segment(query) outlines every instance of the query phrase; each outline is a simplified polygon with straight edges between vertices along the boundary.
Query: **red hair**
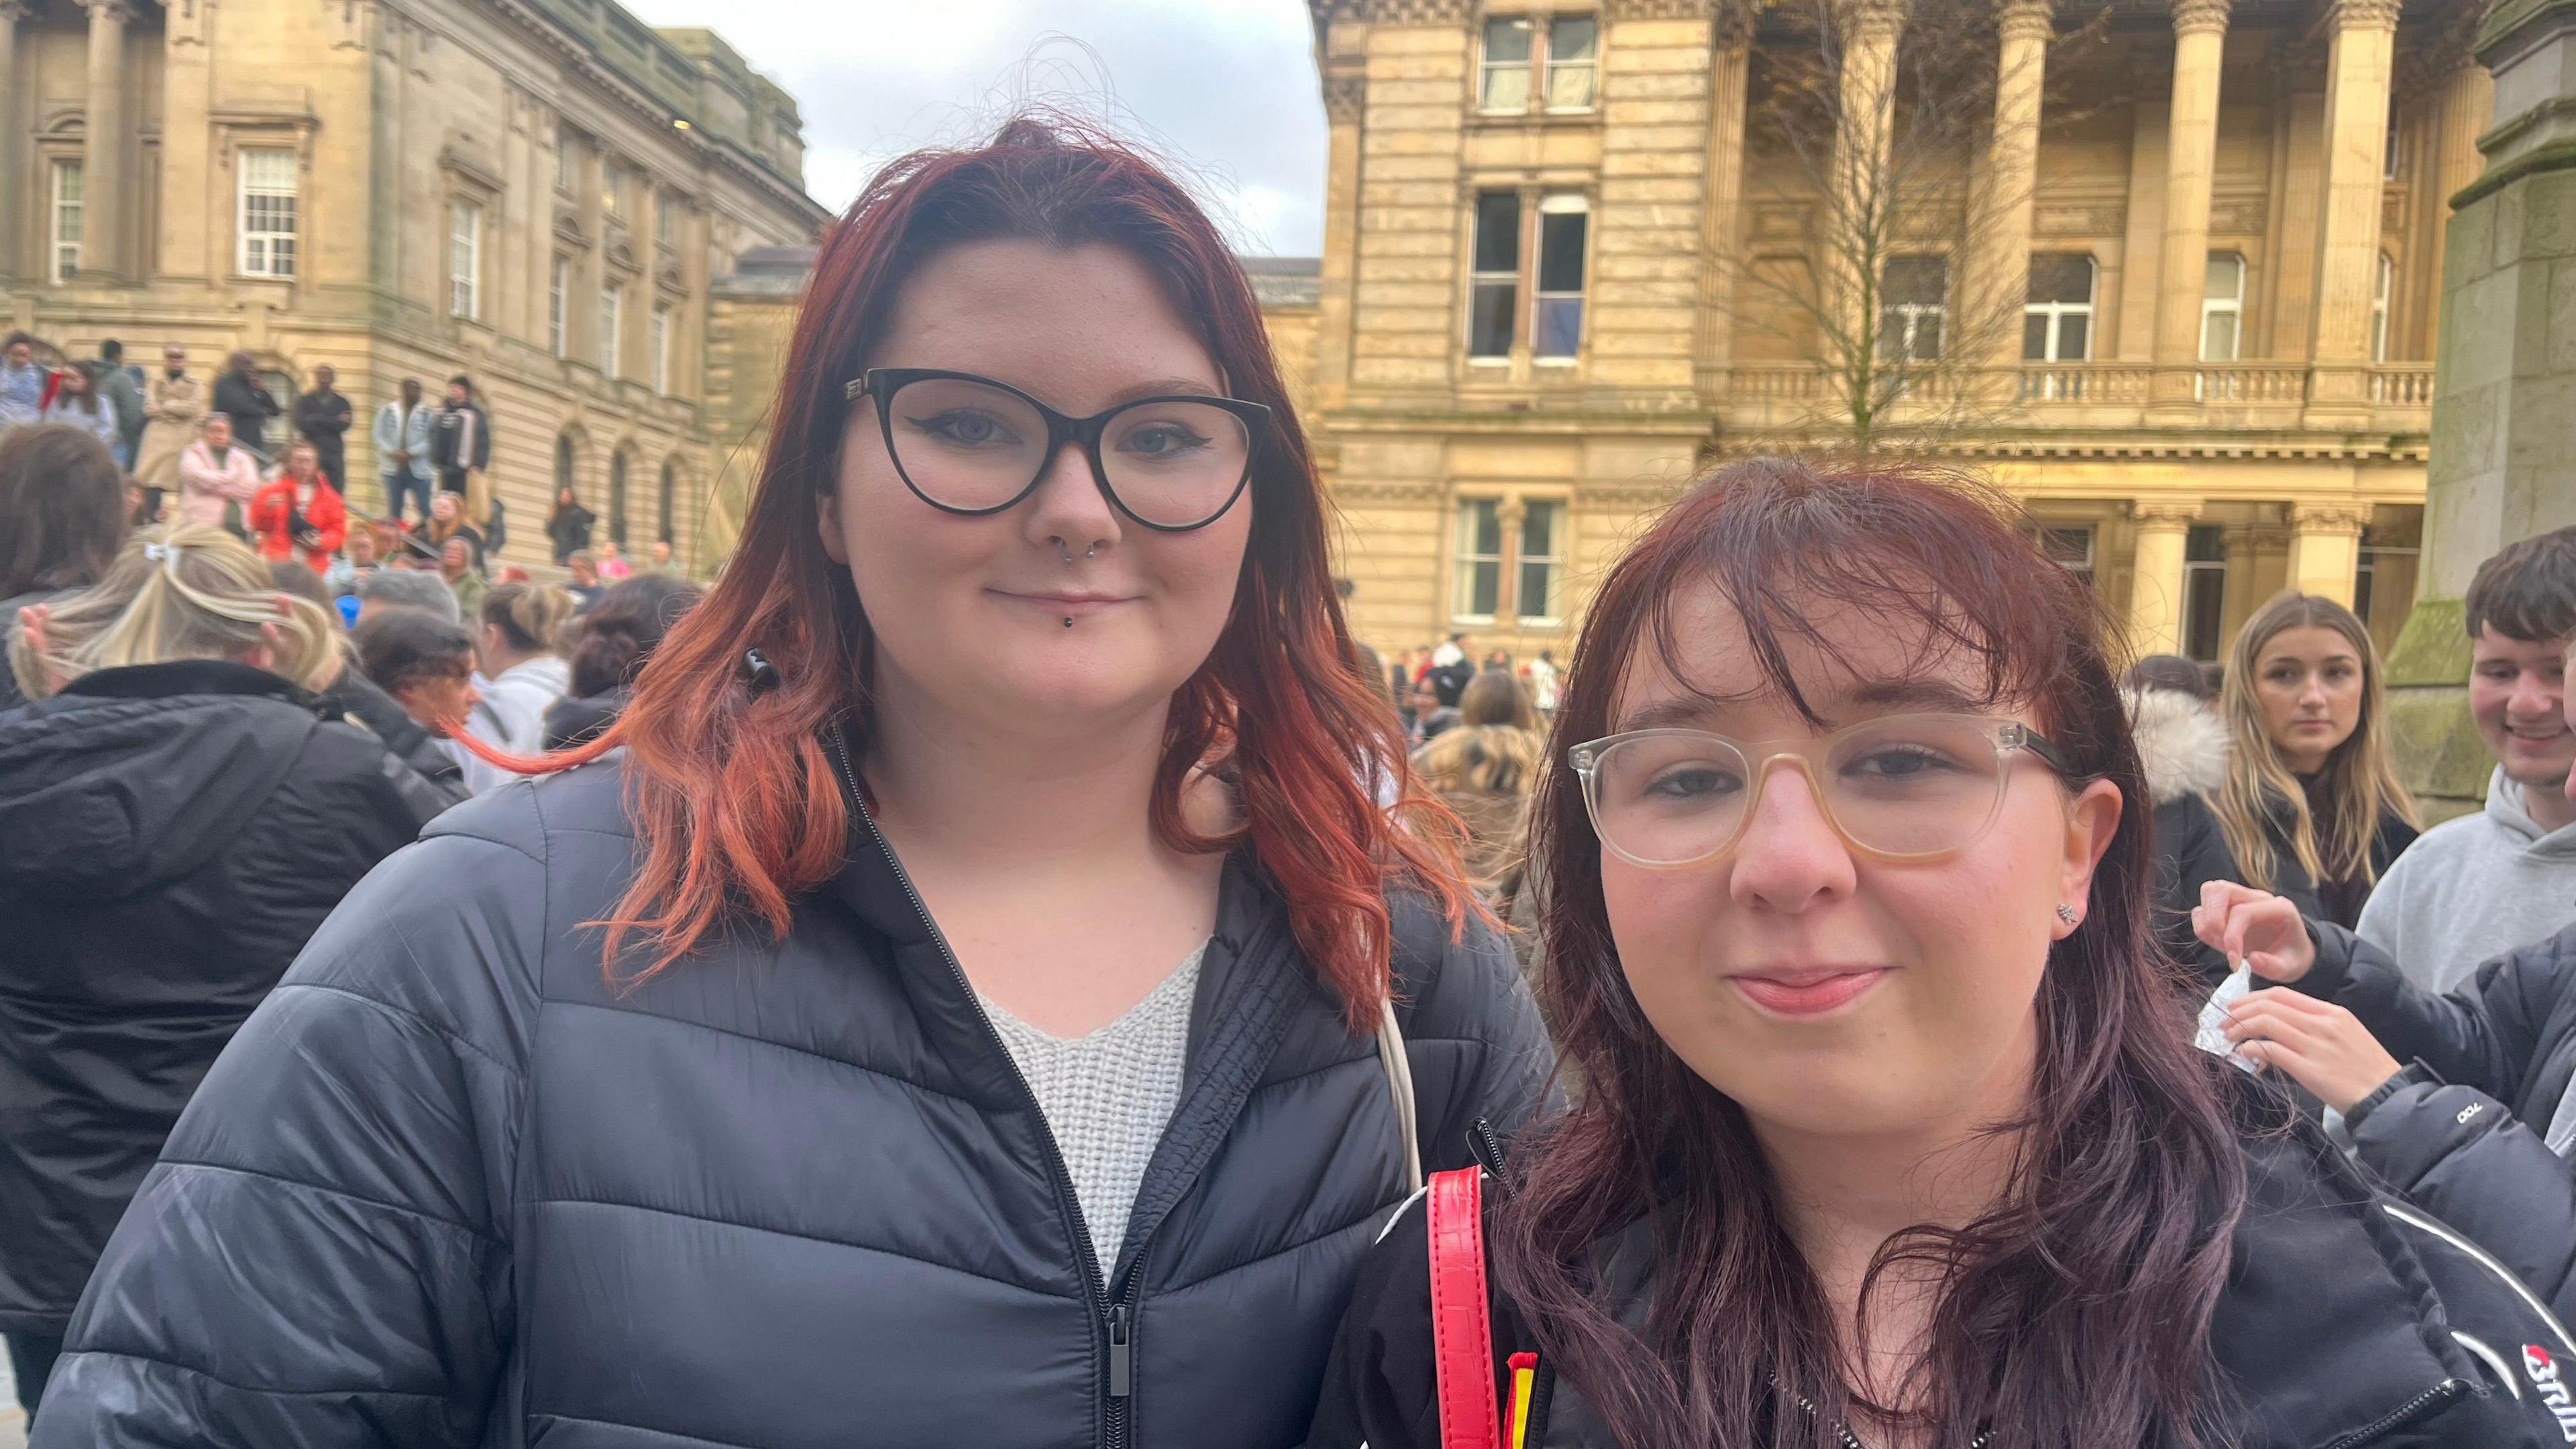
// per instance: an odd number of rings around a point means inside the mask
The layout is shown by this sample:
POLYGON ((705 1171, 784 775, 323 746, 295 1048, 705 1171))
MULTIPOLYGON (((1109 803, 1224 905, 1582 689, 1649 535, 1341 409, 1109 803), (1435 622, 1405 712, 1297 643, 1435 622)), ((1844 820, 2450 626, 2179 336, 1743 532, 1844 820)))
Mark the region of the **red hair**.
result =
POLYGON ((1210 221, 1173 180, 1122 143, 1076 126, 1020 117, 978 150, 921 150, 887 165, 824 237, 791 340, 767 452, 734 556, 702 603, 676 624, 635 681, 631 705, 600 739, 545 762, 560 767, 624 746, 630 806, 646 855, 606 926, 611 960, 631 935, 649 949, 635 980, 660 972, 745 913, 783 934, 793 900, 843 863, 852 824, 825 743, 836 723, 865 745, 874 639, 847 570, 827 557, 817 531, 815 497, 837 485, 842 436, 854 413, 843 392, 882 333, 901 285, 933 253, 971 241, 1004 238, 1115 246, 1141 259, 1191 320, 1237 397, 1267 405, 1272 417, 1250 484, 1256 518, 1228 623, 1207 660, 1174 697, 1150 809, 1157 834, 1176 849, 1211 851, 1246 845, 1286 901, 1294 936, 1359 1033, 1372 1028, 1389 988, 1391 883, 1432 894, 1456 929, 1469 908, 1450 830, 1413 789, 1395 715, 1359 676, 1329 571, 1324 497, 1247 282, 1210 221), (1201 765, 1221 769, 1238 787, 1244 826, 1221 839, 1196 836, 1182 819, 1181 785, 1201 765), (744 667, 753 648, 774 665, 775 686, 752 691, 744 667), (1408 797, 1392 822, 1373 789, 1392 777, 1408 797))

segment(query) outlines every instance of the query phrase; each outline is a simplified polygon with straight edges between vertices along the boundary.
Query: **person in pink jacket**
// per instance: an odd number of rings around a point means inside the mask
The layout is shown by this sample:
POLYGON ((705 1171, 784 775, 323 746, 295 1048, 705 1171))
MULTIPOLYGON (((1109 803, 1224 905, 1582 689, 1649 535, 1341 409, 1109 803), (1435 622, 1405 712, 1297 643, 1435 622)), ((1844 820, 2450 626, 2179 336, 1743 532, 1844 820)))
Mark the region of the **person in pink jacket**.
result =
POLYGON ((218 412, 207 415, 201 438, 189 444, 181 453, 178 468, 180 485, 177 506, 178 522, 223 526, 228 502, 248 505, 263 483, 256 458, 249 450, 234 443, 230 418, 218 412))

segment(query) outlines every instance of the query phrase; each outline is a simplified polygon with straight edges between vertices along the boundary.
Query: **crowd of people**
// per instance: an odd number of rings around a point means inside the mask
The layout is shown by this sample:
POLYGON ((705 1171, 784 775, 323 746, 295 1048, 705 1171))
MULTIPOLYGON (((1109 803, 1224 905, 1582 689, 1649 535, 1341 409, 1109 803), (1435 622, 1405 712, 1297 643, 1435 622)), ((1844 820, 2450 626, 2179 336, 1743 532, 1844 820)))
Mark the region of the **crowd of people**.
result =
POLYGON ((2484 812, 2427 828, 2397 773, 2382 661, 2348 608, 2294 593, 2258 609, 2220 667, 2124 655, 2087 583, 2044 557, 1996 494, 1901 466, 1748 459, 1702 477, 1607 569, 1565 668, 1449 640, 1386 660, 1352 639, 1326 559, 1328 505, 1244 280, 1184 186, 1106 136, 1020 119, 989 143, 891 165, 823 242, 736 556, 710 591, 579 547, 590 520, 567 493, 546 529, 571 582, 481 578, 482 515, 448 474, 485 436, 422 422, 416 389, 375 418, 436 568, 396 567, 385 530, 329 503, 335 455, 313 438, 236 500, 232 454, 264 419, 226 416, 175 452, 227 507, 139 527, 111 446, 76 424, 0 434, 0 583, 15 698, 0 703, 0 911, 18 945, 0 995, 0 1315, 38 1449, 117 1444, 1129 1443, 1277 1446, 2496 1446, 2568 1443, 2576 1282, 2575 528, 2507 546, 2468 590, 2469 709, 2494 762, 2484 812))

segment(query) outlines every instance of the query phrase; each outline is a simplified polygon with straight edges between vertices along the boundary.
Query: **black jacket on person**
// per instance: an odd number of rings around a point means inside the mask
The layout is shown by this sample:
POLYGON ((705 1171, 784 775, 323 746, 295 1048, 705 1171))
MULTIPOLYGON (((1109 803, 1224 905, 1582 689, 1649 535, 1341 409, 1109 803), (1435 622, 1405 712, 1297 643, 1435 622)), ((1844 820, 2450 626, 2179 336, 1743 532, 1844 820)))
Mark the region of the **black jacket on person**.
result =
POLYGON ((582 697, 566 696, 548 705, 543 716, 543 748, 549 752, 564 750, 587 742, 605 731, 623 711, 631 694, 627 687, 620 686, 600 694, 582 697))
POLYGON ((2547 1146, 2546 1136, 2576 1073, 2576 927, 2487 962, 2448 994, 2434 995, 2409 982, 2386 952, 2345 929, 2311 919, 2317 962, 2293 988, 2347 1008, 2405 1068, 2344 1116, 2359 1159, 2397 1190, 2496 1254, 2566 1317, 2576 1314, 2576 1167, 2547 1146))
POLYGON ((228 415, 232 421, 235 440, 261 453, 269 452, 265 436, 265 420, 279 415, 281 409, 263 383, 255 377, 247 378, 233 370, 227 369, 215 379, 210 410, 228 415))
POLYGON ((433 418, 430 445, 430 463, 443 474, 461 474, 469 470, 488 468, 491 448, 490 426, 487 414, 481 406, 470 401, 461 405, 442 405, 433 418))
POLYGON ((2368 880, 2317 882, 2299 861, 2292 844, 2291 827, 2295 815, 2287 802, 2274 797, 2266 819, 2269 839, 2274 854, 2276 878, 2271 891, 2292 901, 2306 919, 2328 921, 2348 929, 2355 927, 2374 883, 2422 832, 2391 810, 2383 807, 2369 854, 2371 874, 2368 880))
POLYGON ((269 672, 222 661, 184 661, 98 671, 0 721, 0 1054, 0 1320, 8 1333, 61 1335, 98 1255, 200 1079, 319 925, 357 881, 447 805, 375 738, 269 672))
MULTIPOLYGON (((320 932, 200 1091, 93 1278, 33 1432, 36 1449, 146 1444, 272 1446, 887 1446, 1294 1445, 1306 1424, 1360 1256, 1405 1190, 1396 1116, 1374 1038, 1354 1036, 1289 931, 1283 903, 1245 857, 1230 860, 1192 1014, 1185 1085, 1136 1197, 1126 1244, 1091 1245, 1047 1123, 890 851, 858 812, 839 874, 795 902, 784 941, 748 924, 639 985, 604 980, 598 933, 639 859, 615 758, 479 796, 370 878, 320 932)), ((1398 988, 1427 1158, 1446 1167, 1470 1160, 1465 1129, 1481 1115, 1516 1124, 1539 1098, 1550 1055, 1506 947, 1481 925, 1456 942, 1435 914, 1399 898, 1398 988)))
POLYGON ((581 505, 575 504, 551 515, 547 523, 547 531, 553 550, 554 562, 559 566, 565 565, 572 554, 589 548, 596 514, 581 505))
POLYGON ((318 388, 297 397, 292 410, 292 422, 296 432, 314 445, 322 472, 331 479, 336 488, 346 492, 344 434, 352 422, 353 410, 348 398, 336 392, 318 388))
POLYGON ((396 700, 352 667, 320 695, 323 700, 375 734, 387 749, 421 776, 445 807, 463 802, 472 795, 459 764, 396 700))
MULTIPOLYGON (((2235 1449, 2530 1449, 2576 1441, 2576 1345, 2554 1315, 2481 1248, 2431 1216, 2380 1195, 2313 1124, 2291 1115, 2285 1098, 2234 1075, 2249 1203, 2234 1232, 2231 1270, 2211 1324, 2210 1348, 2236 1406, 2226 1417, 2235 1449)), ((1339 1339, 1306 1449, 1439 1449, 1429 1317, 1426 1216, 1418 1201, 1402 1210, 1367 1258, 1339 1339)), ((1601 1418, 1541 1352, 1526 1449, 1615 1449, 1601 1418)), ((1652 1217, 1603 1240, 1602 1278, 1634 1332, 1651 1305, 1657 1268, 1652 1217)), ((1504 1293, 1490 1294, 1498 1392, 1509 1354, 1540 1348, 1504 1293)), ((1502 1193, 1486 1180, 1489 1225, 1502 1193)))
POLYGON ((2201 993, 2213 988, 2233 969, 2220 952, 2199 942, 2191 927, 2190 911, 2198 905, 2202 886, 2212 880, 2240 881, 2241 875, 2209 800, 2224 784, 2229 743, 2226 725, 2200 700, 2178 691, 2148 690, 2129 693, 2129 710, 2153 809, 2154 884, 2152 899, 2155 936, 2169 957, 2194 973, 2201 993))

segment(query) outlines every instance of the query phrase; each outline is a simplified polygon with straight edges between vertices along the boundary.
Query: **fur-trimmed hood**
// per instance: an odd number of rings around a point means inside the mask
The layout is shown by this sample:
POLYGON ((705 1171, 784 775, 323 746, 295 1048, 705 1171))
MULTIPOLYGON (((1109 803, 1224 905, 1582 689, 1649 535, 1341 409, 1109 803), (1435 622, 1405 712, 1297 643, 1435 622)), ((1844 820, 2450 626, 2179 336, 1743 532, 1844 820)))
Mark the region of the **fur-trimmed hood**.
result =
POLYGON ((2176 690, 2124 690, 2152 802, 2160 807, 2187 794, 2213 795, 2224 785, 2229 747, 2228 730, 2216 713, 2194 697, 2176 690))

